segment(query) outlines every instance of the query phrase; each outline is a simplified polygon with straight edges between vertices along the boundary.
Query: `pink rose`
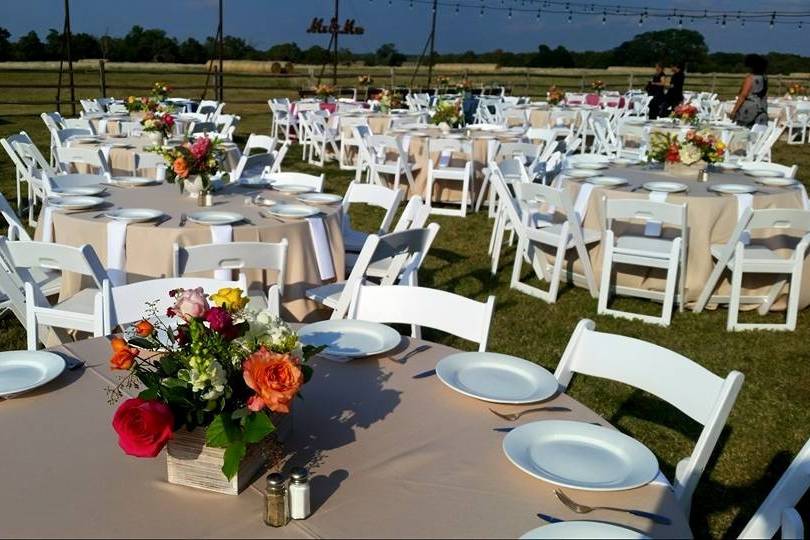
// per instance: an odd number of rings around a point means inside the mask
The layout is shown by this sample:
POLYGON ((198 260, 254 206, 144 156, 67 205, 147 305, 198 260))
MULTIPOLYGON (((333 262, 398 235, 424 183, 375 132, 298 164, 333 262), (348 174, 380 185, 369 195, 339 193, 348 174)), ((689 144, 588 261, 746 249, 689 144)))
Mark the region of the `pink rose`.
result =
POLYGON ((231 314, 225 309, 221 307, 213 307, 206 313, 206 320, 209 324, 210 328, 223 336, 227 340, 232 340, 238 336, 237 326, 236 328, 233 324, 233 320, 231 314))
POLYGON ((210 307, 201 286, 195 289, 188 289, 177 292, 175 296, 175 304, 173 308, 175 314, 186 320, 193 318, 200 318, 204 317, 210 307))
POLYGON ((196 140, 191 146, 189 150, 194 158, 198 160, 202 159, 208 152, 211 145, 211 141, 206 137, 201 137, 196 140))

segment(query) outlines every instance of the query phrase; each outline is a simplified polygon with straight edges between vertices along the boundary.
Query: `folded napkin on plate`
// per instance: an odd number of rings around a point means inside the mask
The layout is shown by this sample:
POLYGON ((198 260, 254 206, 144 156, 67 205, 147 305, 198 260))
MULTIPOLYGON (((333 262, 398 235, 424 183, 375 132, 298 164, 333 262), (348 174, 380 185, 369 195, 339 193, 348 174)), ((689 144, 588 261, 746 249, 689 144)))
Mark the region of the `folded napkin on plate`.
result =
POLYGON ((110 221, 107 225, 107 271, 112 287, 126 284, 126 239, 127 223, 122 221, 110 221))
MULTIPOLYGON (((746 209, 752 207, 753 201, 753 195, 749 193, 744 193, 740 194, 735 194, 737 201, 737 217, 738 221, 746 209)), ((750 233, 744 230, 740 238, 740 239, 744 245, 748 245, 750 242, 750 233)))
POLYGON ((588 182, 583 182, 574 204, 574 209, 579 218, 580 223, 584 223, 588 207, 590 197, 594 187, 594 185, 588 182))
POLYGON ((42 232, 41 241, 51 243, 49 242, 53 242, 53 208, 48 205, 43 206, 43 211, 41 220, 42 222, 41 226, 42 232))
POLYGON ((307 220, 321 280, 328 280, 336 277, 331 251, 327 237, 324 219, 320 217, 309 217, 307 220))
MULTIPOLYGON (((662 232, 662 222, 655 220, 648 220, 645 225, 644 236, 660 237, 662 232)), ((666 202, 668 194, 665 192, 659 192, 653 191, 648 196, 649 200, 656 202, 666 202)))
MULTIPOLYGON (((231 225, 213 225, 210 227, 212 242, 214 244, 224 244, 231 243, 232 241, 233 230, 231 225)), ((214 278, 223 281, 232 281, 231 269, 219 269, 214 271, 214 278)))

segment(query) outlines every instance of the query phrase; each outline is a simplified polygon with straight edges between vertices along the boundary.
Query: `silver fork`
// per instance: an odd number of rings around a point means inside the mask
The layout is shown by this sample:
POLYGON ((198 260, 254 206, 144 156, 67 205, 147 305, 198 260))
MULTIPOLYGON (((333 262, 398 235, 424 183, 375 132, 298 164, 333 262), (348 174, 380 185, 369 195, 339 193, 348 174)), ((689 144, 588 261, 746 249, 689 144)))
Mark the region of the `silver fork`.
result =
POLYGON ((658 524, 667 525, 671 524, 671 520, 664 516, 646 511, 605 506, 589 506, 578 503, 574 501, 559 489, 555 489, 554 493, 561 502, 572 511, 579 514, 586 514, 596 510, 603 510, 626 513, 648 519, 658 524))
POLYGON ((526 414, 543 411, 552 412, 570 412, 570 408, 559 406, 543 406, 538 408, 529 409, 516 413, 502 413, 490 408, 489 410, 495 415, 507 421, 515 421, 526 414))
POLYGON ((405 364, 408 359, 417 354, 426 351, 432 347, 429 345, 422 345, 415 348, 399 358, 392 358, 397 362, 401 364, 405 364))

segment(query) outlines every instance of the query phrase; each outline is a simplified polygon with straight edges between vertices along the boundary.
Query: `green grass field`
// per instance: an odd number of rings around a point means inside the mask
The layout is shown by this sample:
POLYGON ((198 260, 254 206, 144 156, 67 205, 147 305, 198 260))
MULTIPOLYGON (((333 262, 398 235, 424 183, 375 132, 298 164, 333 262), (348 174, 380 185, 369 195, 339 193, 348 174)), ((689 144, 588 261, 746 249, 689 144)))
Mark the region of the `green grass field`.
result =
MULTIPOLYGON (((744 373, 745 382, 720 443, 698 487, 692 507, 691 524, 696 537, 736 537, 791 460, 810 435, 810 310, 799 315, 798 330, 792 333, 758 332, 728 334, 725 330, 726 310, 698 314, 676 313, 668 329, 596 315, 596 301, 583 289, 565 288, 553 306, 508 288, 514 249, 506 250, 497 276, 490 275, 487 248, 491 223, 483 212, 466 218, 434 217, 442 227, 420 277, 420 283, 481 300, 492 294, 498 298, 490 338, 489 350, 525 357, 553 371, 578 320, 592 317, 599 330, 637 337, 680 352, 722 377, 734 368, 744 373)), ((699 426, 680 412, 649 395, 620 384, 578 376, 571 387, 571 394, 627 433, 649 446, 656 454, 666 475, 672 479, 676 463, 690 453, 699 433, 699 426)), ((25 129, 46 152, 49 139, 37 114, 49 108, 0 106, 0 137, 25 129)), ((240 143, 249 132, 268 133, 271 120, 265 106, 227 106, 225 111, 242 115, 240 143)), ((797 147, 780 144, 773 157, 776 162, 799 165, 799 178, 810 185, 810 146, 797 147)), ((15 319, 8 314, 0 320, 0 350, 25 347, 24 331, 15 319)), ((326 167, 328 191, 342 194, 352 177, 332 164, 326 167)), ((14 199, 14 171, 5 154, 0 160, 0 187, 8 200, 14 199)), ((312 172, 320 171, 301 162, 299 149, 293 148, 284 169, 312 172)), ((356 225, 371 227, 379 215, 371 211, 352 217, 356 225)), ((147 86, 155 79, 155 75, 128 76, 133 85, 147 86)), ((428 333, 427 338, 470 349, 470 345, 446 337, 428 333)), ((645 302, 621 300, 634 309, 649 307, 645 302)), ((246 98, 226 91, 226 99, 246 98)), ((17 97, 32 99, 28 93, 17 97)), ((253 92, 266 98, 268 93, 253 92)))

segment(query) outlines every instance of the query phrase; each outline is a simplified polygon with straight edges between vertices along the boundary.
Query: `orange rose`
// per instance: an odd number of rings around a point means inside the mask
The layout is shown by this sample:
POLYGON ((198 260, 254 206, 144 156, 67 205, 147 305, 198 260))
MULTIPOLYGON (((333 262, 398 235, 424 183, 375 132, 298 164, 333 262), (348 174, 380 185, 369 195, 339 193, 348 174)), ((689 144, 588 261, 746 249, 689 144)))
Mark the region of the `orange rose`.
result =
POLYGON ((146 320, 142 320, 135 325, 135 332, 138 336, 143 337, 149 337, 155 331, 154 326, 150 322, 146 320))
POLYGON ((109 362, 110 364, 110 368, 114 370, 129 370, 132 366, 139 351, 137 348, 129 347, 128 343, 122 337, 113 337, 111 341, 111 345, 114 352, 109 362))
POLYGON ((275 412, 284 413, 290 413, 290 403, 303 383, 303 374, 296 359, 288 354, 279 354, 268 351, 265 347, 261 347, 258 351, 249 356, 242 365, 244 382, 257 393, 248 399, 248 408, 253 411, 258 411, 265 407, 275 412))
POLYGON ((182 178, 187 178, 189 174, 189 167, 187 162, 185 158, 179 157, 174 161, 173 166, 173 170, 176 174, 182 178))

